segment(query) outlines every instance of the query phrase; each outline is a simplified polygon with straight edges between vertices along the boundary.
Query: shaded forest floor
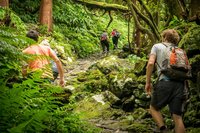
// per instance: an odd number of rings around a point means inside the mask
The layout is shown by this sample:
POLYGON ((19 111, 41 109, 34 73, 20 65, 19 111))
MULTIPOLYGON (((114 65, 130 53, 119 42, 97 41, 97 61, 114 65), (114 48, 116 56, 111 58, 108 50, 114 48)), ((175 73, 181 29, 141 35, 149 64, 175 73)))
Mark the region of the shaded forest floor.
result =
MULTIPOLYGON (((100 53, 98 53, 94 54, 86 58, 82 59, 78 59, 67 66, 65 66, 65 74, 66 88, 71 88, 69 87, 74 85, 72 84, 77 81, 76 80, 78 76, 79 73, 86 72, 90 66, 94 64, 100 60, 108 56, 113 55, 117 51, 111 51, 108 55, 100 53)), ((131 133, 129 130, 121 125, 121 120, 118 120, 117 117, 119 116, 112 116, 111 118, 107 118, 103 117, 88 119, 87 121, 92 124, 92 125, 102 129, 102 132, 100 133, 131 133), (114 118, 115 117, 117 118, 114 118)), ((126 112, 125 112, 118 108, 114 108, 109 111, 119 112, 116 115, 119 113, 120 115, 125 117, 131 114, 126 112)), ((137 132, 140 133, 140 132, 141 131, 137 132)))
MULTIPOLYGON (((107 57, 107 55, 100 53, 96 53, 86 58, 80 59, 78 59, 67 66, 65 66, 65 75, 66 87, 69 86, 73 85, 73 84, 77 78, 79 73, 86 72, 90 66, 94 64, 100 60, 106 57, 107 57)), ((112 118, 96 118, 88 119, 87 121, 93 125, 97 127, 102 129, 102 133, 133 133, 131 132, 130 131, 133 123, 130 123, 129 127, 123 127, 120 122, 120 119, 117 119, 117 115, 116 118, 110 117, 112 118)), ((142 126, 143 128, 147 128, 152 131, 152 133, 157 131, 153 131, 156 130, 156 126, 151 117, 149 117, 152 124, 152 125, 147 127, 143 124, 143 120, 142 119, 137 122, 141 124, 137 125, 139 126, 143 125, 142 126)), ((119 109, 110 109, 113 111, 120 112, 119 114, 124 117, 128 117, 132 113, 134 112, 125 112, 119 109)), ((112 50, 109 54, 109 55, 113 55, 114 54, 112 50)), ((173 129, 170 129, 172 130, 168 132, 170 133, 174 132, 173 131, 173 129)), ((138 131, 138 133, 143 133, 139 131, 138 131)), ((193 133, 192 131, 191 129, 191 133, 193 133)), ((136 126, 137 127, 135 124, 134 127, 136 126)))
MULTIPOLYGON (((75 80, 77 78, 78 74, 82 72, 86 72, 90 66, 97 62, 98 62, 98 60, 105 58, 107 55, 105 54, 99 53, 95 53, 97 54, 94 54, 89 57, 82 59, 78 59, 74 62, 67 66, 66 67, 65 71, 65 76, 66 86, 71 86, 69 85, 73 84, 73 80, 75 80)), ((109 126, 114 124, 118 125, 119 121, 112 118, 106 118, 108 119, 100 118, 95 118, 97 119, 92 119, 88 120, 88 122, 97 127, 102 129, 102 133, 130 133, 127 131, 121 130, 119 126, 117 129, 114 125, 114 127, 109 126)), ((108 55, 111 55, 114 53, 110 52, 108 55)))

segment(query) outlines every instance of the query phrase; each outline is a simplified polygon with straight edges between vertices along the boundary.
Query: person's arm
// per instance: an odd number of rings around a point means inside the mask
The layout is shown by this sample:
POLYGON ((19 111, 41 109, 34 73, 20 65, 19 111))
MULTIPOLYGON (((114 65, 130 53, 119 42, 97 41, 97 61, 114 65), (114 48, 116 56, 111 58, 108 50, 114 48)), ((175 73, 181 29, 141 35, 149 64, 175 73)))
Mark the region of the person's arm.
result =
POLYGON ((25 77, 27 76, 27 69, 28 65, 23 65, 22 68, 22 76, 25 77))
MULTIPOLYGON (((25 77, 27 76, 27 71, 28 65, 26 61, 23 61, 22 68, 22 76, 25 77)), ((21 52, 24 54, 28 54, 27 49, 26 49, 21 52)))
POLYGON ((152 94, 151 93, 152 88, 151 81, 151 76, 154 68, 154 64, 156 59, 156 55, 152 54, 151 54, 149 58, 148 63, 146 69, 146 81, 145 90, 148 95, 152 94))
POLYGON ((60 78, 60 86, 64 87, 65 83, 64 78, 64 72, 61 61, 59 59, 54 53, 53 50, 50 50, 50 56, 54 61, 55 62, 58 69, 59 74, 60 78))

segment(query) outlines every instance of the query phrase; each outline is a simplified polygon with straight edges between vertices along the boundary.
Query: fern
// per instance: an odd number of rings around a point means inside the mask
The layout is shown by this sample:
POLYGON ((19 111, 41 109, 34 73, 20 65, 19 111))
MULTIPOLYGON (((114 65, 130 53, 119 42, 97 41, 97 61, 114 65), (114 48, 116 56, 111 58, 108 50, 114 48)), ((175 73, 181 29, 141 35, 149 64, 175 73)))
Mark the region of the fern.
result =
POLYGON ((45 79, 41 79, 39 74, 33 74, 32 78, 23 79, 21 75, 21 68, 23 61, 26 57, 21 53, 22 49, 28 45, 32 41, 24 37, 17 33, 17 31, 11 28, 4 27, 0 29, 0 67, 1 71, 0 76, 0 108, 0 132, 4 132, 19 133, 23 132, 36 133, 34 132, 40 133, 44 132, 55 133, 59 132, 62 133, 68 132, 81 133, 86 132, 90 133, 98 131, 94 128, 93 128, 86 123, 80 120, 78 115, 72 113, 68 107, 62 109, 63 104, 61 101, 62 97, 54 96, 57 94, 64 93, 62 88, 47 83, 45 79))

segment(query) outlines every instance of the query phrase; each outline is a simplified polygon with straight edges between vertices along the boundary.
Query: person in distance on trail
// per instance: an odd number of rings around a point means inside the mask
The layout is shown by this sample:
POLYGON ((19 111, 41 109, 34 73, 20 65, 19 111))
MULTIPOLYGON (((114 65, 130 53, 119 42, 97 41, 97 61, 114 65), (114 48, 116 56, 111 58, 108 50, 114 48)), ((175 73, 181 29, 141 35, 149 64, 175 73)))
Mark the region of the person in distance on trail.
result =
POLYGON ((114 49, 117 49, 118 47, 118 40, 120 36, 120 33, 116 30, 118 29, 113 29, 112 33, 111 31, 112 40, 114 47, 114 49))
MULTIPOLYGON (((27 64, 23 66, 22 72, 23 76, 27 76, 27 74, 30 74, 34 72, 42 72, 42 73, 41 77, 48 80, 48 81, 52 81, 53 80, 53 76, 50 63, 50 59, 53 59, 57 66, 59 72, 60 78, 60 86, 64 87, 65 83, 64 78, 64 71, 62 65, 60 61, 53 50, 48 46, 43 45, 39 44, 34 44, 23 50, 23 53, 30 55, 33 55, 34 58, 27 61, 27 64)), ((37 43, 39 35, 37 31, 33 30, 30 30, 27 34, 26 36, 36 41, 37 43)))
POLYGON ((178 133, 185 133, 185 128, 182 117, 184 101, 184 80, 183 82, 179 81, 174 81, 170 79, 166 76, 162 74, 160 75, 160 70, 159 65, 160 67, 163 60, 164 60, 162 56, 163 52, 164 51, 166 47, 165 45, 177 45, 179 41, 180 38, 176 30, 170 29, 168 29, 163 31, 161 35, 162 37, 162 43, 154 44, 151 50, 146 70, 146 82, 145 89, 147 94, 152 96, 151 97, 150 108, 150 112, 153 118, 161 132, 163 133, 167 132, 167 127, 165 126, 163 118, 161 113, 160 110, 167 105, 169 106, 169 109, 175 124, 175 132, 178 133), (157 70, 159 77, 158 81, 152 93, 151 77, 155 62, 157 65, 157 70))
POLYGON ((103 51, 103 53, 108 53, 109 51, 109 44, 108 35, 105 29, 101 35, 100 40, 100 41, 103 51))

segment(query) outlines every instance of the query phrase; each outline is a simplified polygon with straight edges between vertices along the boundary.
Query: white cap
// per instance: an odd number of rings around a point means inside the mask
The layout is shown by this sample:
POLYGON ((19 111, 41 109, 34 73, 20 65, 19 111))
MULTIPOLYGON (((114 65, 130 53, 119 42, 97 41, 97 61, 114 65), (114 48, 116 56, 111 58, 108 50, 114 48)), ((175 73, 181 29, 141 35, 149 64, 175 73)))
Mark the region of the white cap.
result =
POLYGON ((45 39, 39 44, 43 45, 50 46, 49 40, 47 39, 45 39))

